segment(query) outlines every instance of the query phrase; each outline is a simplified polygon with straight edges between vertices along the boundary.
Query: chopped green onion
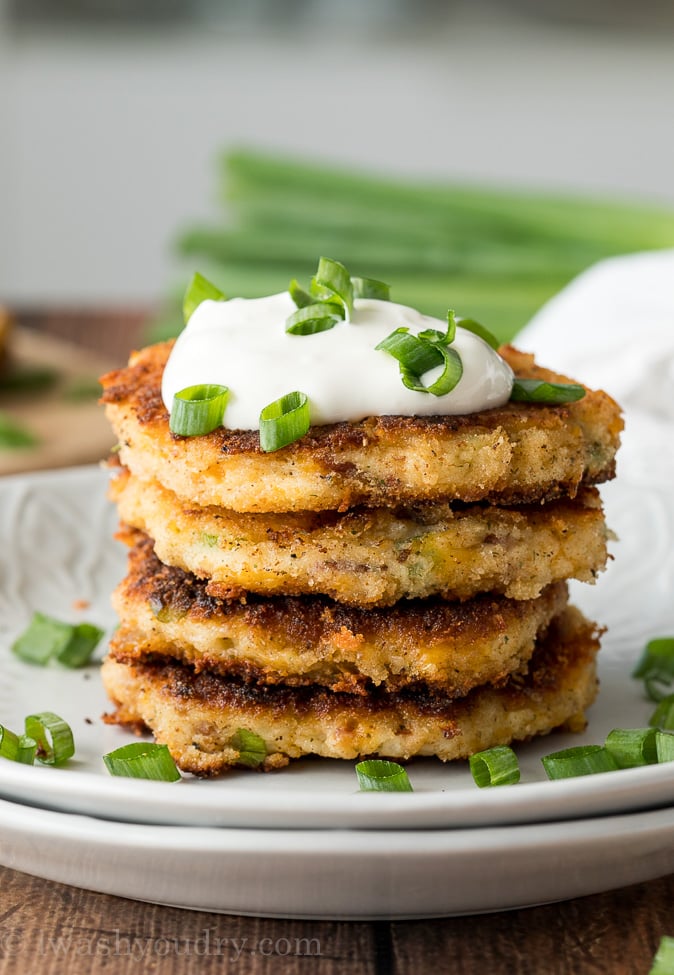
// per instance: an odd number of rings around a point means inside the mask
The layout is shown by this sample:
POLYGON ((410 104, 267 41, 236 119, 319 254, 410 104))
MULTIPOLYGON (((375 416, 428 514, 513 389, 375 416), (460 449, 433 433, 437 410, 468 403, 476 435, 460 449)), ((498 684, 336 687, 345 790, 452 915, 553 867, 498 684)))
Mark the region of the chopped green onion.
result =
POLYGON ((231 746, 239 751, 238 763, 251 767, 258 767, 264 760, 267 754, 267 750, 265 742, 259 735, 246 729, 239 729, 235 734, 231 740, 231 746))
POLYGON ((630 768, 657 763, 656 732, 654 728, 642 728, 640 729, 615 729, 610 732, 605 741, 605 747, 614 759, 619 768, 630 768))
POLYGON ((364 791, 412 792, 413 790, 406 770, 397 763, 391 761, 374 759, 360 762, 355 767, 360 790, 364 791))
POLYGON ((658 730, 656 732, 656 743, 657 759, 658 763, 662 763, 674 761, 674 736, 671 732, 658 730))
POLYGON ((19 748, 16 761, 23 764, 32 765, 34 764, 38 748, 38 744, 35 739, 24 734, 19 739, 19 748))
POLYGON ((28 430, 14 421, 7 414, 0 413, 0 448, 27 448, 35 446, 39 443, 38 438, 28 430))
POLYGON ((260 412, 260 448, 265 452, 271 452, 279 449, 299 439, 310 429, 310 411, 308 397, 303 392, 295 391, 283 396, 268 405, 260 412))
POLYGON ((489 749, 476 753, 469 758, 469 763, 472 776, 478 787, 497 786, 517 783, 520 779, 520 771, 517 757, 512 749, 507 746, 496 746, 489 749))
POLYGON ((72 732, 70 727, 62 718, 51 712, 44 712, 27 716, 25 720, 25 736, 34 739, 37 745, 37 756, 40 762, 50 765, 59 765, 63 763, 73 755, 75 750, 72 732))
POLYGON ((473 319, 469 318, 459 320, 458 325, 462 328, 475 334, 481 338, 495 350, 499 350, 501 343, 489 330, 473 319))
POLYGON ((390 300, 390 285, 375 279, 360 277, 351 277, 354 298, 373 299, 388 301, 390 300))
POLYGON ((210 433, 222 424, 229 395, 228 387, 216 384, 199 384, 184 389, 175 394, 170 419, 170 429, 173 434, 181 436, 198 436, 210 433))
POLYGON ((20 750, 20 741, 19 736, 0 724, 0 756, 11 761, 17 761, 20 750))
MULTIPOLYGON (((459 356, 454 350, 446 347, 438 342, 412 335, 406 327, 400 327, 379 343, 375 348, 388 353, 399 362, 400 372, 403 384, 408 388, 416 391, 430 393, 436 396, 444 395, 452 390, 461 378, 463 367, 459 356), (432 369, 444 364, 444 368, 440 376, 429 386, 423 384, 422 377, 432 369)), ((443 334, 433 330, 438 337, 443 334)))
POLYGON ((560 779, 611 771, 619 768, 618 764, 612 755, 604 746, 596 745, 584 745, 563 750, 544 756, 541 760, 547 775, 549 779, 560 779))
POLYGON ((80 667, 88 663, 92 654, 98 645, 104 633, 102 629, 90 623, 82 623, 72 627, 72 633, 70 639, 64 648, 56 654, 56 659, 65 666, 72 668, 80 667))
POLYGON ((644 681, 646 691, 650 699, 654 701, 659 701, 674 689, 674 637, 664 637, 650 640, 646 645, 641 657, 632 673, 633 677, 644 681))
POLYGON ((185 292, 183 300, 183 317, 186 325, 191 316, 200 304, 205 300, 210 300, 221 301, 226 300, 225 294, 215 285, 199 273, 197 271, 192 277, 185 292))
POLYGON ((350 276, 343 264, 329 258, 320 257, 317 271, 312 283, 319 295, 325 292, 335 295, 343 305, 349 316, 353 310, 353 288, 350 276))
POLYGON ((435 329, 424 330, 417 335, 410 334, 408 327, 400 327, 375 346, 376 350, 385 351, 399 362, 400 373, 404 385, 411 390, 442 396, 454 389, 463 375, 463 364, 457 352, 448 345, 454 340, 456 328, 454 313, 451 309, 448 313, 448 326, 445 334, 435 329), (444 364, 444 368, 438 378, 428 386, 423 383, 424 374, 444 364))
POLYGON ((436 329, 430 329, 424 330, 418 333, 418 338, 428 341, 434 344, 449 345, 455 340, 456 334, 456 325, 455 312, 450 309, 447 313, 447 330, 443 333, 436 329))
POLYGON ((11 649, 19 658, 28 663, 44 666, 51 658, 63 652, 71 637, 73 627, 69 624, 60 621, 39 612, 35 612, 28 627, 12 644, 11 649))
POLYGON ((85 665, 105 632, 92 624, 86 623, 71 625, 39 612, 35 612, 29 626, 12 645, 12 651, 23 661, 36 665, 45 666, 52 658, 64 665, 73 668, 85 665))
POLYGON ((110 774, 116 776, 136 778, 170 782, 178 781, 181 777, 174 761, 166 745, 146 742, 135 742, 119 748, 103 756, 104 763, 110 774))
POLYGON ((572 383, 568 384, 554 383, 529 379, 515 379, 510 397, 511 401, 535 403, 550 405, 558 405, 579 400, 585 396, 585 390, 583 386, 572 383))
POLYGON ((314 297, 304 290, 299 284, 296 279, 292 279, 288 288, 289 293, 297 308, 302 308, 314 303, 314 297))
POLYGON ((443 358, 437 346, 410 333, 408 327, 400 327, 375 346, 375 350, 385 351, 399 362, 401 367, 407 371, 416 375, 421 375, 442 364, 443 358))
POLYGON ((427 386, 422 381, 422 376, 412 372, 401 364, 400 369, 403 384, 408 388, 415 391, 430 393, 436 396, 441 396, 446 394, 456 387, 463 373, 463 364, 456 350, 439 345, 431 346, 437 348, 444 361, 444 368, 441 374, 434 382, 427 386))
POLYGON ((674 938, 665 936, 661 938, 657 952, 653 960, 653 964, 647 975, 674 975, 674 938))
POLYGON ((670 694, 660 700, 649 721, 649 726, 663 730, 674 730, 674 694, 670 694))
POLYGON ((331 329, 345 316, 342 306, 329 303, 315 303, 299 308, 286 319, 286 332, 295 335, 310 335, 331 329))

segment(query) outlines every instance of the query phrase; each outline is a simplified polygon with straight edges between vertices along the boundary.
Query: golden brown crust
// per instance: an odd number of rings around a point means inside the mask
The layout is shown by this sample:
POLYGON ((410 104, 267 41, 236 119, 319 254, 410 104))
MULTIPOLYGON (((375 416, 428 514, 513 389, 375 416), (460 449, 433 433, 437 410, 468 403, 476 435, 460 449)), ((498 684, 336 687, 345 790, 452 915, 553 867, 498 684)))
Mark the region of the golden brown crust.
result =
MULTIPOLYGON (((102 377, 106 410, 121 445, 121 460, 138 476, 157 479, 180 496, 200 505, 216 505, 242 511, 344 510, 359 503, 371 506, 450 500, 522 503, 575 494, 581 485, 599 483, 612 477, 622 423, 617 405, 606 393, 590 391, 579 401, 554 408, 510 402, 503 407, 466 416, 444 417, 372 417, 359 422, 312 427, 306 436, 271 455, 260 452, 257 432, 219 429, 203 437, 184 438, 171 436, 160 390, 163 368, 173 344, 169 342, 149 347, 132 355, 129 366, 102 377)), ((519 376, 557 381, 565 378, 537 366, 531 357, 505 346, 500 351, 519 376)))
POLYGON ((181 769, 200 775, 214 775, 237 763, 238 752, 230 740, 243 727, 263 737, 268 751, 266 767, 276 767, 305 753, 350 760, 369 754, 405 760, 415 755, 435 755, 444 760, 464 758, 484 748, 544 734, 569 721, 575 722, 596 695, 595 656, 599 647, 596 629, 571 607, 554 622, 536 650, 527 675, 512 678, 502 688, 479 687, 464 698, 453 701, 417 688, 391 693, 376 690, 365 696, 335 693, 316 687, 299 688, 261 686, 222 678, 208 672, 197 673, 170 660, 122 662, 109 655, 102 667, 103 682, 118 711, 111 719, 123 724, 144 723, 161 743, 166 743, 181 769))
POLYGON ((592 583, 607 561, 605 525, 597 489, 584 488, 575 499, 512 508, 478 505, 423 504, 402 509, 353 509, 348 512, 291 512, 284 515, 235 512, 183 502, 156 482, 146 482, 122 472, 112 481, 111 494, 116 499, 123 522, 153 537, 158 558, 209 580, 208 592, 223 598, 237 598, 248 591, 264 595, 324 594, 349 605, 386 606, 399 600, 439 595, 448 599, 467 599, 480 592, 495 592, 519 599, 535 598, 547 584, 571 577, 592 583))
POLYGON ((247 597, 245 602, 224 602, 209 595, 207 585, 185 571, 163 565, 152 552, 152 540, 138 536, 129 556, 129 573, 113 595, 113 603, 123 621, 110 646, 116 659, 132 660, 150 656, 171 656, 194 667, 253 683, 299 685, 316 684, 351 693, 368 693, 375 684, 390 690, 417 682, 435 686, 451 697, 462 696, 475 686, 486 683, 499 684, 526 666, 537 638, 567 603, 566 584, 551 586, 537 599, 516 601, 488 594, 464 603, 448 603, 439 599, 407 601, 389 609, 365 609, 345 606, 322 597, 247 597))

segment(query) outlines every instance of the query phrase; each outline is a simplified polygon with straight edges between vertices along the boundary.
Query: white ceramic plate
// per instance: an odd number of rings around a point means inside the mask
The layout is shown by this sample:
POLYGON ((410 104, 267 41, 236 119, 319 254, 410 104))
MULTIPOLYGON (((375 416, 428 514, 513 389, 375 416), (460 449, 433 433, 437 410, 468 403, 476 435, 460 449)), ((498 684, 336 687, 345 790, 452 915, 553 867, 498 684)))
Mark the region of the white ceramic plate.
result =
POLYGON ((134 822, 196 826, 385 829, 458 827, 533 822, 617 813, 674 804, 674 777, 671 766, 657 766, 559 782, 546 782, 539 760, 542 754, 580 742, 600 742, 612 727, 643 727, 653 709, 629 674, 646 638, 674 630, 674 503, 666 493, 616 482, 606 488, 608 521, 623 539, 616 549, 616 560, 596 587, 575 587, 576 601, 594 618, 609 626, 601 656, 601 693, 584 736, 555 735, 518 748, 524 782, 513 788, 477 790, 464 762, 448 766, 429 759, 409 765, 414 794, 358 794, 352 763, 304 760, 279 773, 264 775, 236 771, 210 782, 186 778, 176 785, 109 778, 100 756, 132 738, 126 731, 104 725, 99 717, 108 708, 95 665, 83 671, 31 667, 15 659, 9 648, 36 609, 72 621, 87 619, 112 629, 115 623, 108 596, 125 571, 124 547, 112 540, 117 514, 105 498, 107 475, 94 467, 3 479, 0 483, 0 650, 3 678, 0 684, 0 723, 21 730, 25 714, 53 709, 73 726, 78 752, 68 768, 27 767, 0 760, 0 796, 49 808, 134 822), (73 608, 78 599, 90 603, 85 611, 73 608))
POLYGON ((157 826, 117 823, 26 807, 0 800, 0 863, 48 879, 134 899, 215 912, 319 919, 418 918, 509 909, 586 895, 655 878, 674 871, 674 819, 670 809, 560 823, 439 831, 270 830, 157 826))

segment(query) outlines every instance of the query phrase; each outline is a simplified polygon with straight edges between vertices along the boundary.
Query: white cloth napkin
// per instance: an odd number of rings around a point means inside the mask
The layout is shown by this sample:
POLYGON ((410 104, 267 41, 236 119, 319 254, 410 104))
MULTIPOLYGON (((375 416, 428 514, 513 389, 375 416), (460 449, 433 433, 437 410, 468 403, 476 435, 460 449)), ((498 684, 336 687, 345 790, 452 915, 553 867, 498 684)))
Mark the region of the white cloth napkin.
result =
POLYGON ((606 390, 620 403, 625 413, 626 427, 619 456, 619 475, 632 484, 673 489, 674 483, 674 249, 618 257, 603 261, 584 272, 544 306, 513 341, 519 349, 535 353, 540 364, 565 373, 589 386, 606 390))

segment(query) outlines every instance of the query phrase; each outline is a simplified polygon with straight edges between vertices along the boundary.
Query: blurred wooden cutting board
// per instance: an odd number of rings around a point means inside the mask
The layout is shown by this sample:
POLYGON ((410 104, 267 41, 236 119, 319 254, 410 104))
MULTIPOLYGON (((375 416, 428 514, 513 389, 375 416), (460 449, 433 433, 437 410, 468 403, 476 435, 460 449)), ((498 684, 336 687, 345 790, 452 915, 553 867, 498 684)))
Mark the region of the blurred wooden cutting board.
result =
POLYGON ((118 365, 99 354, 54 336, 37 333, 21 327, 13 327, 9 341, 11 368, 13 372, 41 368, 52 370, 55 375, 54 381, 43 388, 13 392, 3 390, 0 378, 0 414, 35 436, 36 446, 24 447, 0 447, 0 475, 96 462, 105 458, 115 442, 114 437, 95 394, 82 395, 82 386, 93 387, 99 376, 118 365))

